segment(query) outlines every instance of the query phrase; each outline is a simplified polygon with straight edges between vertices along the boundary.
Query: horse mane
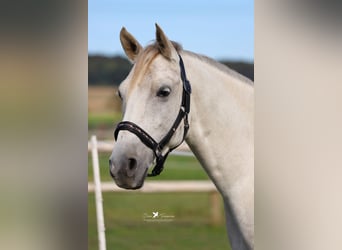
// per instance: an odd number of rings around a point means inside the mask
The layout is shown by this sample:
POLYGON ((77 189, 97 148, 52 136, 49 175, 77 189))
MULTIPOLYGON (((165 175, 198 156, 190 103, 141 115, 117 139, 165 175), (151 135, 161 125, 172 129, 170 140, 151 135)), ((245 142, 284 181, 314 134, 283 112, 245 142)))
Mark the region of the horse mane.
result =
MULTIPOLYGON (((176 50, 179 54, 183 49, 181 44, 177 42, 173 41, 170 41, 175 49, 176 49, 176 50)), ((151 49, 159 51, 159 46, 157 42, 155 40, 154 42, 146 47, 145 50, 147 49, 151 49)))

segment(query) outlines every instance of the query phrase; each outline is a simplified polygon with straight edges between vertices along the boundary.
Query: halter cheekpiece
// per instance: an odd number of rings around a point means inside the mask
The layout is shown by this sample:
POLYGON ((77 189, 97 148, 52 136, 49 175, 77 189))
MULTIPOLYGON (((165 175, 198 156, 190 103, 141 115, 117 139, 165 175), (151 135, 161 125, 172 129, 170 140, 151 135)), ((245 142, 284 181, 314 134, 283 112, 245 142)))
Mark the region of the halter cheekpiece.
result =
POLYGON ((159 175, 162 171, 164 167, 164 163, 169 153, 180 145, 184 141, 188 131, 189 130, 188 115, 190 111, 190 104, 191 86, 189 81, 187 80, 186 75, 184 64, 181 56, 179 55, 180 74, 183 85, 183 90, 181 106, 177 117, 175 121, 170 129, 158 144, 147 132, 134 123, 129 121, 123 121, 118 124, 114 132, 114 137, 116 141, 120 130, 126 130, 134 134, 149 148, 153 151, 156 158, 156 164, 152 171, 152 173, 147 176, 155 176, 159 175), (179 144, 172 148, 167 151, 164 155, 162 154, 164 147, 168 144, 175 132, 179 126, 182 120, 184 121, 184 131, 182 140, 179 144))

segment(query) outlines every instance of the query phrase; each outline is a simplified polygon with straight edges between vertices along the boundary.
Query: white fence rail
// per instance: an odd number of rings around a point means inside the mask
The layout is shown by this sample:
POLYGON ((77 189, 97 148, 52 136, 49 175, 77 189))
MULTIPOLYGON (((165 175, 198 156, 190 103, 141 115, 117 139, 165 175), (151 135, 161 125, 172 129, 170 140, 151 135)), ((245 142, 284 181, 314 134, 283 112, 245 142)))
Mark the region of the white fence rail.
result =
MULTIPOLYGON (((221 198, 214 184, 210 181, 146 181, 141 189, 135 190, 133 191, 119 188, 114 182, 101 182, 100 178, 100 174, 98 151, 105 152, 111 152, 115 143, 107 141, 97 141, 96 136, 92 136, 90 141, 88 143, 88 151, 92 153, 92 158, 94 177, 94 183, 88 183, 88 192, 95 192, 96 211, 99 243, 99 250, 106 250, 105 228, 103 210, 103 205, 102 192, 129 192, 144 193, 167 192, 208 192, 210 195, 210 203, 211 223, 216 225, 222 222, 221 202, 221 198)), ((175 150, 170 154, 185 156, 194 156, 187 146, 188 145, 182 144, 179 150, 175 150)))
MULTIPOLYGON (((218 191, 214 185, 211 181, 145 181, 144 185, 141 189, 133 190, 128 190, 120 188, 113 182, 101 182, 101 192, 121 192, 140 193, 144 193, 167 192, 213 192, 218 191)), ((94 183, 88 183, 88 192, 94 192, 95 188, 94 183)))
POLYGON ((96 136, 93 135, 91 138, 91 143, 90 141, 92 155, 93 173, 95 186, 94 184, 95 198, 96 207, 97 225, 98 234, 99 246, 99 250, 106 250, 105 226, 104 221, 103 203, 102 194, 100 175, 99 160, 98 153, 98 149, 96 136))

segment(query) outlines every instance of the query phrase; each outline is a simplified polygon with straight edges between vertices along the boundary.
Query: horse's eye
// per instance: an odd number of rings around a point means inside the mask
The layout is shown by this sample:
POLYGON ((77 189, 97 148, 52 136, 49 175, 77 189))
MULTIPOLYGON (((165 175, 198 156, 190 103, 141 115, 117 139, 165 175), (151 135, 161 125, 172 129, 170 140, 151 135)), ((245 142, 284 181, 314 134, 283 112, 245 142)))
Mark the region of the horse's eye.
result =
POLYGON ((159 89, 157 93, 157 96, 160 97, 166 97, 170 94, 171 90, 169 87, 163 87, 159 89))

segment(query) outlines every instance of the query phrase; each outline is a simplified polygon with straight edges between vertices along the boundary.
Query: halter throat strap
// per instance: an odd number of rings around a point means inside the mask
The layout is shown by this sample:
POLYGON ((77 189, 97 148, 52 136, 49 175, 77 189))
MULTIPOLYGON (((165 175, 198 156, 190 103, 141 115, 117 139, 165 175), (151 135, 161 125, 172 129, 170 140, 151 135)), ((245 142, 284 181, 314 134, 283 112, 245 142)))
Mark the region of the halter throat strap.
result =
POLYGON ((152 171, 152 173, 147 176, 155 176, 159 175, 162 171, 164 167, 164 163, 169 153, 180 145, 184 141, 188 131, 189 130, 188 115, 190 111, 190 103, 191 87, 190 83, 187 79, 184 64, 181 56, 179 54, 179 62, 181 79, 183 84, 183 89, 181 106, 178 114, 172 126, 165 136, 161 140, 158 144, 149 134, 133 122, 127 121, 123 121, 118 124, 114 132, 114 137, 116 141, 118 136, 119 131, 124 130, 128 131, 134 134, 148 147, 154 152, 156 159, 156 164, 152 171), (165 146, 169 143, 172 137, 179 126, 182 120, 184 121, 184 131, 182 140, 179 144, 174 147, 170 149, 163 155, 163 150, 165 146))

